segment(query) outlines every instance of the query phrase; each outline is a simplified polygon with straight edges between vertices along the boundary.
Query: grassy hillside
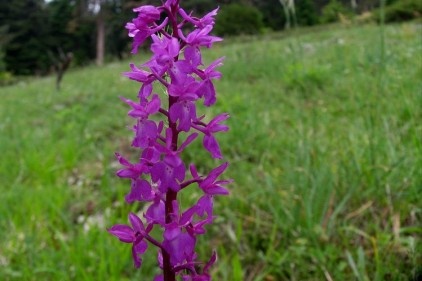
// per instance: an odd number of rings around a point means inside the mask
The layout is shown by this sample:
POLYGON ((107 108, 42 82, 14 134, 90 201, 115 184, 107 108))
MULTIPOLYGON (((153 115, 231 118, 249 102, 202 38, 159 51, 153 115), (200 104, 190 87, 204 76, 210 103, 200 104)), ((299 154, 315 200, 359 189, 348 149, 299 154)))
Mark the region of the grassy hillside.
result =
MULTIPOLYGON (((227 40, 205 54, 208 60, 226 55, 222 81, 217 83, 219 99, 212 113, 229 112, 231 130, 219 138, 223 153, 230 163, 228 177, 235 178, 230 197, 217 199, 216 213, 219 217, 201 243, 204 256, 216 247, 220 259, 214 270, 215 280, 252 281, 301 280, 412 280, 421 269, 421 248, 422 134, 422 59, 421 26, 414 24, 387 26, 383 45, 379 27, 373 26, 340 28, 294 35, 227 40)), ((119 242, 105 231, 106 227, 126 221, 127 212, 140 210, 143 206, 123 204, 123 197, 128 191, 129 183, 114 176, 117 166, 114 157, 115 150, 130 155, 130 120, 126 115, 127 108, 117 97, 135 97, 139 86, 119 74, 129 69, 127 62, 71 71, 64 78, 61 92, 55 92, 54 76, 0 89, 0 199, 0 280, 152 280, 156 261, 154 250, 145 256, 142 270, 133 270, 129 246, 119 242)), ((197 143, 197 150, 183 156, 201 164, 198 168, 206 170, 216 165, 197 143)), ((142 62, 145 58, 137 57, 133 61, 142 62)))

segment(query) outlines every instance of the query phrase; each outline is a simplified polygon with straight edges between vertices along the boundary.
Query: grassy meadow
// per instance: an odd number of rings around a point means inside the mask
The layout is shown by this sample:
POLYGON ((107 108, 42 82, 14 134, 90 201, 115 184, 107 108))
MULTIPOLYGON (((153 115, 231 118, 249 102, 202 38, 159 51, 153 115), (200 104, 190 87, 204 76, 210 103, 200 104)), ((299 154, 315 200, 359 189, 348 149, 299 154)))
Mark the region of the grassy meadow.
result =
MULTIPOLYGON (((211 115, 229 111, 230 132, 218 135, 225 159, 231 163, 225 177, 234 179, 230 196, 216 199, 216 223, 209 227, 206 236, 199 241, 201 254, 207 259, 213 248, 217 249, 219 260, 213 271, 214 281, 339 280, 416 280, 422 269, 421 225, 422 221, 422 28, 420 24, 386 26, 383 34, 379 26, 339 26, 322 29, 307 29, 287 34, 269 34, 257 37, 231 38, 205 53, 206 61, 226 55, 222 80, 216 83, 219 99, 215 108, 200 110, 211 115)), ((140 85, 121 76, 129 67, 127 62, 70 70, 64 77, 61 92, 55 92, 55 77, 36 79, 0 89, 0 280, 151 280, 157 269, 155 252, 151 246, 140 271, 133 268, 129 245, 121 243, 104 230, 112 225, 127 222, 128 211, 141 211, 143 205, 126 205, 123 198, 129 189, 129 182, 117 178, 114 174, 119 167, 114 158, 115 151, 135 158, 135 151, 130 148, 131 132, 126 128, 133 122, 126 115, 128 108, 118 97, 135 98, 140 85)), ((205 172, 217 165, 196 141, 195 148, 183 156, 205 172)), ((131 58, 138 63, 144 61, 148 54, 131 58)), ((184 191, 181 198, 186 203, 193 197, 184 191)))

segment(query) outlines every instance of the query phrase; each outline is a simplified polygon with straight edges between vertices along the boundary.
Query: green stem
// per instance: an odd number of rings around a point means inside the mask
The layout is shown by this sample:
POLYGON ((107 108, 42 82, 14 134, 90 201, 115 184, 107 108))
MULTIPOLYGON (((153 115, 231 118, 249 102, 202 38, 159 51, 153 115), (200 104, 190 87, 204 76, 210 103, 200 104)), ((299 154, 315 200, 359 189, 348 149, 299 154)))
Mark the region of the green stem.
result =
MULTIPOLYGON (((165 220, 166 224, 173 222, 172 221, 172 215, 174 212, 173 205, 173 201, 177 200, 177 193, 169 188, 166 194, 165 207, 165 220)), ((163 269, 164 281, 176 281, 175 272, 172 268, 170 261, 170 256, 168 252, 163 250, 162 252, 163 258, 163 269)), ((177 24, 177 15, 179 4, 178 0, 175 5, 171 7, 170 13, 168 14, 172 27, 172 37, 179 39, 177 31, 178 27, 177 24)), ((179 132, 177 129, 177 124, 171 121, 169 113, 167 116, 169 127, 172 132, 172 139, 171 150, 176 152, 178 144, 178 136, 179 132)), ((172 105, 177 102, 178 98, 169 95, 168 104, 168 113, 172 105)), ((175 59, 176 62, 178 60, 178 56, 175 59)))
MULTIPOLYGON (((172 216, 171 216, 174 212, 173 205, 173 201, 177 200, 177 193, 169 188, 166 194, 165 207, 165 220, 166 224, 171 223, 172 221, 172 216)), ((175 281, 175 273, 172 269, 170 261, 170 255, 166 251, 162 251, 163 259, 163 265, 164 281, 175 281)), ((171 148, 173 151, 177 151, 178 137, 178 131, 175 123, 170 120, 170 116, 168 116, 169 127, 172 131, 172 143, 171 148)), ((178 101, 176 97, 169 96, 169 110, 173 104, 178 101)))

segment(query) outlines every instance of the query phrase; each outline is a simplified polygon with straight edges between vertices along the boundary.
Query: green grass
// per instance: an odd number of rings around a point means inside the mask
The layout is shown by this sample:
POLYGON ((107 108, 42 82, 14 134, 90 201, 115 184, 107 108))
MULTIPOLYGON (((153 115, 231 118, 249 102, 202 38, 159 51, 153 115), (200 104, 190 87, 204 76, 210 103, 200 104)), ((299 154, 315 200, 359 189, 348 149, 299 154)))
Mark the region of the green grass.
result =
MULTIPOLYGON (((381 47, 379 30, 377 26, 341 27, 284 36, 249 37, 245 40, 232 39, 206 52, 207 61, 220 56, 226 56, 222 80, 217 83, 219 99, 215 108, 205 110, 209 115, 230 112, 230 132, 218 136, 225 156, 231 164, 226 176, 236 179, 231 186, 231 196, 217 200, 215 213, 220 216, 200 241, 200 254, 207 258, 212 248, 218 249, 219 260, 213 271, 215 280, 251 281, 302 280, 412 280, 421 269, 421 211, 420 196, 422 189, 422 62, 421 25, 405 24, 385 27, 385 46, 381 47)), ((112 224, 126 222, 127 213, 143 206, 123 204, 123 197, 128 190, 128 182, 114 177, 117 166, 113 155, 115 150, 130 156, 130 132, 126 127, 131 121, 126 116, 127 108, 117 97, 135 97, 139 86, 118 74, 129 69, 126 62, 70 71, 64 78, 62 92, 55 92, 54 77, 43 78, 1 89, 0 116, 0 263, 0 280, 152 280, 156 261, 154 250, 144 257, 144 264, 140 270, 133 270, 129 246, 120 243, 104 230, 112 224)), ((200 170, 209 170, 217 164, 201 149, 199 142, 184 157, 198 164, 200 170)))

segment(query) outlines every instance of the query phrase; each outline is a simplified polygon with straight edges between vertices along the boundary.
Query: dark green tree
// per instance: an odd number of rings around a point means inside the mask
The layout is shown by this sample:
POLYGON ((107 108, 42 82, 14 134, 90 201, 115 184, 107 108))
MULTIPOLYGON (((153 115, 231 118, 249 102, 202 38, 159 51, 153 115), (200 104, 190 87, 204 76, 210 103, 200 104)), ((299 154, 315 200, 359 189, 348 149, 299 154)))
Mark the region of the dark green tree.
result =
POLYGON ((64 0, 54 0, 48 4, 47 8, 48 20, 48 35, 46 39, 46 43, 48 44, 49 53, 53 60, 57 59, 61 52, 62 53, 73 52, 75 48, 75 42, 76 36, 71 32, 70 28, 70 24, 73 18, 74 2, 72 5, 72 1, 64 0))
POLYGON ((0 19, 1 17, 0 26, 7 26, 8 34, 11 38, 4 47, 4 60, 7 70, 17 74, 25 75, 32 74, 43 74, 49 71, 50 65, 50 60, 46 50, 48 46, 46 41, 48 26, 48 21, 45 4, 43 0, 15 0, 13 1, 2 1, 0 19))
POLYGON ((121 60, 124 57, 125 53, 128 53, 130 49, 130 42, 127 31, 124 27, 126 23, 130 21, 135 15, 132 9, 140 4, 129 0, 115 0, 109 2, 108 7, 109 11, 109 15, 107 20, 106 33, 106 53, 112 57, 116 57, 121 60))
POLYGON ((223 6, 220 12, 217 16, 217 20, 214 31, 215 29, 216 34, 221 35, 255 34, 258 33, 262 30, 263 26, 262 15, 259 10, 252 6, 247 5, 233 4, 223 6))
POLYGON ((313 0, 298 0, 294 3, 296 3, 296 13, 297 21, 298 25, 303 26, 310 26, 314 25, 318 23, 318 13, 313 0))
POLYGON ((193 11, 195 15, 203 15, 216 8, 219 5, 215 2, 217 1, 209 0, 186 0, 188 1, 183 1, 183 8, 187 11, 193 11))
POLYGON ((286 20, 283 8, 280 4, 279 0, 269 0, 265 1, 259 0, 253 0, 252 3, 261 13, 263 22, 265 26, 270 28, 273 30, 282 30, 285 26, 286 20))
POLYGON ((337 0, 330 0, 330 2, 322 9, 321 22, 324 23, 328 23, 337 22, 339 19, 340 15, 349 15, 351 14, 351 10, 347 9, 346 6, 339 1, 337 0))

